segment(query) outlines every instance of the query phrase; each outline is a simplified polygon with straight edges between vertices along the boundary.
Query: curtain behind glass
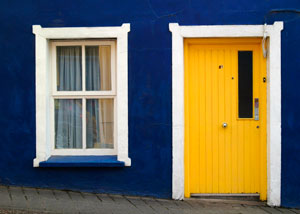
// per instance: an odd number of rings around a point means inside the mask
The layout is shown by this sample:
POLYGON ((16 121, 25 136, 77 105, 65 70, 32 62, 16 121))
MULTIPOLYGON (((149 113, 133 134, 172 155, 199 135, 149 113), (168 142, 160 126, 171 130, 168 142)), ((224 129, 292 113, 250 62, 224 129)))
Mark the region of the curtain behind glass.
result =
MULTIPOLYGON (((100 70, 99 47, 100 46, 86 46, 85 48, 86 60, 86 90, 91 91, 101 90, 100 79, 100 75, 101 71, 100 70)), ((99 129, 100 125, 99 120, 100 122, 100 115, 98 111, 99 107, 99 103, 95 100, 87 100, 86 107, 87 116, 86 117, 86 140, 87 148, 94 148, 94 143, 96 142, 100 142, 100 134, 99 129)))
MULTIPOLYGON (((59 149, 66 148, 82 148, 82 101, 78 99, 74 100, 70 99, 56 99, 55 102, 55 147, 59 149)), ((57 48, 57 91, 77 91, 82 90, 82 59, 81 46, 61 46, 57 48)))
POLYGON ((79 99, 56 99, 55 102, 55 148, 60 149, 65 148, 82 148, 82 101, 79 99))
POLYGON ((94 144, 99 144, 101 143, 100 132, 100 120, 101 122, 99 111, 99 105, 98 100, 92 99, 88 99, 90 100, 86 100, 86 140, 87 148, 93 148, 95 147, 94 144))
POLYGON ((86 90, 91 91, 100 90, 100 70, 99 51, 99 47, 97 46, 87 46, 85 47, 86 55, 86 90))
POLYGON ((102 72, 100 73, 101 77, 100 76, 101 82, 101 90, 111 90, 111 47, 109 46, 100 46, 99 52, 100 62, 100 69, 102 72))
MULTIPOLYGON (((109 99, 86 99, 86 140, 87 148, 113 148, 113 100, 109 99)), ((82 148, 82 105, 81 100, 71 100, 62 99, 58 100, 55 100, 55 144, 56 148, 82 148)), ((86 90, 94 91, 99 90, 111 90, 111 69, 110 46, 85 46, 86 76, 86 90)), ((81 51, 81 46, 64 46, 62 47, 57 47, 57 86, 59 91, 73 91, 82 90, 81 51)))
POLYGON ((86 90, 89 91, 110 90, 111 90, 111 47, 109 46, 85 46, 86 58, 86 90))
POLYGON ((113 148, 114 146, 113 134, 114 126, 114 114, 113 99, 86 99, 86 128, 87 134, 86 136, 87 148, 113 148))
MULTIPOLYGON (((87 148, 113 148, 113 129, 109 127, 108 123, 106 121, 106 112, 108 113, 113 112, 113 105, 108 105, 106 100, 90 99, 86 99, 86 138, 87 148)), ((111 90, 111 69, 110 46, 85 46, 86 64, 86 90, 90 91, 103 90, 111 90)), ((110 123, 113 124, 113 121, 110 123)))
POLYGON ((82 90, 82 61, 81 46, 59 46, 61 47, 57 47, 57 90, 60 91, 78 91, 82 90))

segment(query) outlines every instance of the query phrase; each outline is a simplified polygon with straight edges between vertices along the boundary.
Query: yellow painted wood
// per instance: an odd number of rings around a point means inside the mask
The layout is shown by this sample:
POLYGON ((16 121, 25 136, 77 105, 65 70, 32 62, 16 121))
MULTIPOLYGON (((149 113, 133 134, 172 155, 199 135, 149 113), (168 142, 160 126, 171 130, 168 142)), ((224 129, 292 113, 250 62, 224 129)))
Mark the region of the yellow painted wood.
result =
POLYGON ((221 39, 186 39, 184 44, 185 70, 184 90, 185 114, 185 197, 190 197, 190 193, 259 193, 261 201, 267 199, 267 170, 266 137, 266 85, 263 81, 263 77, 266 77, 266 61, 263 57, 261 47, 261 38, 221 39), (243 119, 238 117, 238 50, 248 50, 253 51, 253 98, 259 98, 259 121, 255 121, 254 118, 243 119), (227 128, 221 127, 224 122, 228 124, 227 128))

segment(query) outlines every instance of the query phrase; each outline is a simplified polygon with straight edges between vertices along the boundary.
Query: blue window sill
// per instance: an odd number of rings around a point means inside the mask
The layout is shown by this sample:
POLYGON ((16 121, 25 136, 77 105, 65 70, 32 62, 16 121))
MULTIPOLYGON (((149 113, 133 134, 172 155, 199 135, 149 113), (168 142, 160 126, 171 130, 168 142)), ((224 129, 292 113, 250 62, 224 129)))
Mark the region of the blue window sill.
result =
POLYGON ((48 160, 40 162, 38 167, 125 167, 125 163, 117 160, 117 156, 51 156, 48 160))

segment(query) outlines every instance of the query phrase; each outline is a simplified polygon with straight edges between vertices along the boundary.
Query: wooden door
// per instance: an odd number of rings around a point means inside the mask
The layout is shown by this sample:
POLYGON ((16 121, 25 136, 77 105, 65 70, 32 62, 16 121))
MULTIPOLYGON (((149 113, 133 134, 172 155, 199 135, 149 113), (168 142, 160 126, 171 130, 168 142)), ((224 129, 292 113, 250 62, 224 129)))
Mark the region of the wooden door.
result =
POLYGON ((259 193, 261 200, 266 200, 267 185, 266 128, 266 61, 263 57, 260 38, 245 38, 241 39, 185 39, 185 54, 185 159, 185 197, 190 197, 191 194, 236 194, 259 193))

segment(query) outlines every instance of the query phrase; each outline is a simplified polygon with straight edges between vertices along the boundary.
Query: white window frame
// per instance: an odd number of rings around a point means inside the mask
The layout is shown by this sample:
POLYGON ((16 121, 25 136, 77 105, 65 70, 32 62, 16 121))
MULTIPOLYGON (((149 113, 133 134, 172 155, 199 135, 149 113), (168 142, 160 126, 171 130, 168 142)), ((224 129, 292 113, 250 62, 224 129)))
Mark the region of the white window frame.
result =
POLYGON ((115 79, 116 75, 115 62, 116 55, 115 50, 115 41, 90 41, 86 40, 72 41, 50 41, 51 49, 50 51, 51 55, 51 81, 52 89, 51 87, 52 95, 50 101, 50 112, 51 120, 50 118, 51 140, 52 145, 50 155, 62 155, 66 156, 79 155, 117 155, 117 136, 114 134, 117 127, 114 121, 113 138, 114 142, 113 141, 114 146, 113 149, 100 149, 86 148, 86 118, 86 99, 103 99, 108 98, 113 99, 113 104, 114 108, 113 117, 115 122, 117 121, 115 103, 117 103, 117 96, 115 88, 115 79), (55 131, 54 129, 55 125, 54 99, 82 99, 82 119, 83 117, 82 126, 82 149, 55 149, 55 139, 54 135, 55 131), (107 91, 86 91, 86 84, 85 50, 85 46, 110 46, 111 52, 111 90, 107 91), (82 91, 57 91, 57 52, 55 48, 59 46, 81 46, 82 52, 82 91))
MULTIPOLYGON (((39 163, 46 160, 53 155, 79 155, 84 156, 95 155, 99 156, 106 155, 117 155, 118 161, 123 161, 127 167, 131 165, 131 160, 128 156, 128 33, 130 30, 130 24, 124 24, 119 27, 87 27, 65 28, 43 28, 39 25, 33 25, 33 34, 35 34, 36 56, 36 157, 33 162, 34 167, 39 167, 39 163), (115 151, 110 151, 103 149, 88 149, 89 151, 80 151, 76 149, 63 149, 60 151, 53 149, 54 135, 53 125, 54 123, 53 108, 54 110, 53 98, 57 96, 69 98, 73 96, 75 97, 86 96, 87 94, 89 98, 99 98, 104 96, 108 98, 114 98, 114 129, 115 151), (94 91, 80 92, 64 92, 56 91, 55 75, 52 71, 51 65, 53 65, 53 55, 55 51, 51 50, 55 44, 66 44, 67 42, 58 43, 54 40, 74 40, 75 39, 83 40, 94 39, 108 39, 105 41, 85 41, 86 44, 103 44, 107 43, 112 45, 112 53, 116 59, 113 63, 115 67, 111 77, 113 79, 111 91, 102 91, 98 92, 94 91), (113 38, 117 41, 108 41, 113 38)), ((72 42, 77 43, 77 40, 72 42)), ((73 43, 70 41, 69 44, 73 43)))
POLYGON ((266 36, 268 40, 267 69, 267 160, 267 203, 271 206, 280 206, 281 200, 281 109, 281 32, 283 29, 283 22, 274 22, 274 25, 225 25, 203 26, 179 26, 178 23, 169 23, 169 29, 172 34, 172 140, 172 164, 173 168, 172 173, 172 198, 179 200, 184 199, 184 48, 183 44, 184 38, 226 38, 261 37, 266 36))

